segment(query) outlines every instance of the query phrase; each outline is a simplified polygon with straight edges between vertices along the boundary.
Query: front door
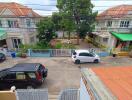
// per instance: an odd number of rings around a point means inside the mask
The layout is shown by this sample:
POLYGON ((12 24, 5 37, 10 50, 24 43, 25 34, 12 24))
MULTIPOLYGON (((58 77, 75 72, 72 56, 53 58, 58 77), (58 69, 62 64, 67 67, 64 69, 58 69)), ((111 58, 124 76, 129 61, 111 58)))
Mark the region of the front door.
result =
POLYGON ((18 48, 18 50, 21 43, 21 39, 15 38, 12 39, 13 44, 13 48, 18 48))

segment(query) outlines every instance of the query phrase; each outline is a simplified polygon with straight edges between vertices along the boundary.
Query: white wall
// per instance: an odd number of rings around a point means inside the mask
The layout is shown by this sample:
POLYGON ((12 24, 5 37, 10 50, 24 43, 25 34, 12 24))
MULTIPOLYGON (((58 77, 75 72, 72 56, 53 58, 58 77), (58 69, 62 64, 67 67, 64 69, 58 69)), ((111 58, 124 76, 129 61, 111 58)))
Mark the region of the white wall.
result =
POLYGON ((13 44, 11 38, 7 38, 6 40, 7 46, 10 50, 11 49, 13 48, 13 44))
POLYGON ((109 19, 101 20, 103 19, 98 20, 98 26, 97 24, 95 30, 98 31, 103 31, 100 29, 105 28, 106 28, 108 32, 109 31, 121 32, 126 33, 124 32, 128 33, 132 31, 131 30, 130 28, 132 28, 132 24, 131 26, 132 22, 131 16, 132 18, 131 14, 130 16, 128 16, 121 18, 117 18, 109 19), (124 28, 120 27, 120 21, 126 21, 124 20, 129 20, 130 22, 130 23, 128 28, 124 28), (107 23, 109 20, 112 21, 112 26, 111 27, 107 27, 107 23))
POLYGON ((82 78, 81 77, 80 86, 80 100, 90 100, 90 97, 88 93, 84 83, 83 82, 82 78))
POLYGON ((111 48, 115 47, 117 41, 116 38, 111 35, 111 36, 108 43, 110 49, 111 48))

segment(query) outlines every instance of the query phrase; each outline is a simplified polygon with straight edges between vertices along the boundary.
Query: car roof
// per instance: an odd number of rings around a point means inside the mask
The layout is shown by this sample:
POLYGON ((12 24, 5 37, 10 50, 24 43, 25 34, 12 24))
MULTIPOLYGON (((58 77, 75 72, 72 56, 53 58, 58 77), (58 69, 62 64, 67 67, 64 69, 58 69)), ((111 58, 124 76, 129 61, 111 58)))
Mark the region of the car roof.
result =
POLYGON ((36 71, 38 67, 36 67, 40 65, 40 63, 19 63, 21 64, 17 64, 13 67, 8 70, 15 72, 14 71, 24 72, 23 71, 25 72, 26 71, 36 71))
POLYGON ((76 53, 83 53, 81 52, 85 53, 83 52, 88 53, 89 53, 89 50, 75 50, 76 53))

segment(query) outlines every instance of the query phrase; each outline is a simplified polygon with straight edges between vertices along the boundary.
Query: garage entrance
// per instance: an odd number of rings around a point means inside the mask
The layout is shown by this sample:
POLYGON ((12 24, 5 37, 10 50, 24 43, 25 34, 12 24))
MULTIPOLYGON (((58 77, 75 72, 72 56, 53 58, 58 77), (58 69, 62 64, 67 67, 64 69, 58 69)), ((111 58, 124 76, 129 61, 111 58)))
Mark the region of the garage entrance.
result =
POLYGON ((5 40, 0 40, 0 47, 2 47, 6 45, 6 40, 4 39, 5 40))

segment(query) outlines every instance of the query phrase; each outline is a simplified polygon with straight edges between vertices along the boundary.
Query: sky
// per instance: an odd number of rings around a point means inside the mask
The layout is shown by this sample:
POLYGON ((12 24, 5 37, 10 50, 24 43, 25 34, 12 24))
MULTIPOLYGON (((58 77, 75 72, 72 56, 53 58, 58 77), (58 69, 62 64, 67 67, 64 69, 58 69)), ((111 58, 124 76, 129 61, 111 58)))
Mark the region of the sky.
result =
MULTIPOLYGON (((57 1, 58 0, 0 0, 0 2, 15 2, 20 3, 27 6, 31 8, 36 12, 41 15, 45 16, 50 15, 52 15, 52 11, 53 12, 57 11, 57 9, 55 5, 56 5, 57 1)), ((127 4, 132 5, 132 0, 91 0, 94 5, 95 6, 93 10, 96 11, 98 11, 100 13, 105 10, 111 7, 118 5, 127 4)))

